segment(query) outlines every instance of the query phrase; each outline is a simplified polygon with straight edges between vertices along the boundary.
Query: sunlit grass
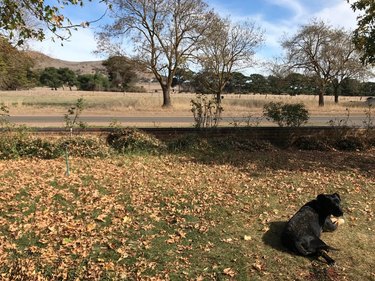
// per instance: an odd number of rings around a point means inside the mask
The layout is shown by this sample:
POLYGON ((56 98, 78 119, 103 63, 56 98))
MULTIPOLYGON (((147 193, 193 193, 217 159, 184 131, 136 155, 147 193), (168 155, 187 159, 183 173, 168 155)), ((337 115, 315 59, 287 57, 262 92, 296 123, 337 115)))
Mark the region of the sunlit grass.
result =
MULTIPOLYGON (((124 93, 102 92, 90 92, 62 90, 54 91, 47 89, 39 88, 34 90, 24 91, 0 92, 0 103, 5 103, 10 109, 10 114, 25 114, 30 113, 37 114, 60 114, 76 102, 78 98, 83 97, 86 103, 85 114, 105 114, 109 115, 115 112, 119 114, 139 114, 137 115, 158 114, 165 115, 172 114, 176 116, 191 116, 191 100, 195 98, 195 94, 189 93, 176 93, 172 94, 172 103, 173 107, 167 110, 161 108, 162 102, 162 94, 160 91, 152 93, 124 93)), ((306 106, 312 115, 346 115, 349 108, 350 114, 363 114, 366 107, 365 100, 360 97, 340 97, 340 104, 335 104, 332 96, 325 96, 325 107, 318 107, 318 96, 261 95, 229 94, 224 96, 222 103, 224 109, 223 116, 249 116, 247 115, 259 116, 262 114, 263 106, 270 101, 292 103, 303 102, 306 106)))

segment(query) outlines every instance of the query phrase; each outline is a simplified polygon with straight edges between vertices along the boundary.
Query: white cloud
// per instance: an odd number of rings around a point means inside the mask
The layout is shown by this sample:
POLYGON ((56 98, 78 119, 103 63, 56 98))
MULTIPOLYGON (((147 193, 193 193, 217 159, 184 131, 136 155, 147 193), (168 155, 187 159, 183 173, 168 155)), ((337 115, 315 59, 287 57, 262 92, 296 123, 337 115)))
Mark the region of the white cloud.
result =
POLYGON ((293 21, 293 22, 300 19, 304 17, 306 13, 306 10, 304 6, 300 3, 302 1, 296 0, 266 0, 273 5, 276 5, 287 9, 292 11, 294 15, 292 19, 289 20, 293 21))
POLYGON ((345 1, 339 1, 336 5, 325 8, 313 15, 317 18, 321 19, 330 24, 336 27, 342 27, 346 29, 351 30, 356 27, 357 19, 356 21, 357 14, 353 12, 349 4, 345 1))
POLYGON ((97 60, 101 59, 92 53, 96 48, 96 43, 93 30, 89 28, 80 28, 76 31, 72 31, 72 37, 67 41, 63 41, 63 46, 61 46, 61 41, 57 40, 54 43, 51 39, 47 39, 42 42, 33 42, 29 44, 32 49, 43 53, 54 58, 70 61, 86 61, 97 60))

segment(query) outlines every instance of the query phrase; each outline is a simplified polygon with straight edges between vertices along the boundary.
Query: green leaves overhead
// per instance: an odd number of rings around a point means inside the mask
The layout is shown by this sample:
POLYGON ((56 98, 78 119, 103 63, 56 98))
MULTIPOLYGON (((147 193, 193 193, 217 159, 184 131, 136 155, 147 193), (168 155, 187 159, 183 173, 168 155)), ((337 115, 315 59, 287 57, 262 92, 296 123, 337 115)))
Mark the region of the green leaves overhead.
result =
MULTIPOLYGON (((50 5, 43 0, 20 0, 16 1, 12 0, 4 0, 0 2, 0 31, 18 45, 24 44, 24 40, 32 38, 39 40, 45 40, 45 29, 50 30, 58 38, 63 40, 68 38, 70 35, 71 29, 81 26, 87 26, 89 22, 74 24, 68 18, 64 16, 63 11, 64 6, 74 5, 79 6, 83 6, 84 2, 83 0, 60 0, 54 1, 54 5, 50 5)), ((92 2, 89 0, 85 2, 92 2)))
POLYGON ((363 52, 362 58, 362 62, 371 64, 375 64, 375 2, 372 0, 358 0, 351 4, 352 10, 361 12, 357 18, 358 22, 357 24, 357 28, 354 33, 354 41, 358 49, 363 52))

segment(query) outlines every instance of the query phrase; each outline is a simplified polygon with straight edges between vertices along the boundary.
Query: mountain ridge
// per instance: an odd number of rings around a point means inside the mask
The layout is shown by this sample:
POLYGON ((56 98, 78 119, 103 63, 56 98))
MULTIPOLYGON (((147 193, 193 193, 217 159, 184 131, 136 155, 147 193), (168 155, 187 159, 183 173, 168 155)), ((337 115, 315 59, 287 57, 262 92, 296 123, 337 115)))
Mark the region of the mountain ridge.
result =
POLYGON ((53 58, 47 55, 40 52, 34 51, 27 51, 27 53, 31 59, 33 59, 35 64, 33 68, 37 70, 39 69, 43 69, 47 67, 64 68, 66 67, 72 70, 78 74, 94 74, 98 72, 103 73, 105 72, 105 68, 102 64, 104 60, 92 61, 83 61, 77 62, 69 61, 53 58))

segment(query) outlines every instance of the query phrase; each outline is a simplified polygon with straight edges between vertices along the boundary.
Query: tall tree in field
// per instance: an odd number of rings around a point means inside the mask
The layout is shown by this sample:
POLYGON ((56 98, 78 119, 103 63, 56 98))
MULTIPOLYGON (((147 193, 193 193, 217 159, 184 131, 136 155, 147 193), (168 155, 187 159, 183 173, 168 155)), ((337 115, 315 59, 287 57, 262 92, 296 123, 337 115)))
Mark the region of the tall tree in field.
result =
POLYGON ((334 79, 338 80, 355 76, 361 71, 361 66, 355 61, 358 61, 358 55, 350 41, 350 35, 342 30, 333 28, 321 21, 314 21, 311 23, 300 27, 299 31, 293 36, 282 41, 282 45, 286 52, 286 64, 292 69, 299 69, 305 72, 305 74, 316 77, 319 97, 319 106, 324 106, 324 96, 327 88, 334 79))
POLYGON ((216 95, 216 100, 219 104, 224 89, 231 79, 231 75, 233 71, 237 71, 253 65, 254 61, 253 57, 257 48, 261 45, 263 38, 262 32, 253 22, 232 23, 227 19, 223 19, 216 17, 215 21, 211 24, 209 29, 200 45, 198 56, 198 61, 201 66, 204 73, 209 74, 206 87, 208 91, 216 95))
POLYGON ((362 55, 361 60, 366 64, 375 64, 375 1, 371 0, 357 0, 353 2, 348 0, 349 3, 352 2, 351 6, 354 11, 360 11, 361 13, 357 18, 358 21, 357 28, 354 33, 354 41, 358 49, 362 51, 362 55))
POLYGON ((361 53, 357 49, 353 41, 353 37, 352 32, 346 31, 342 29, 337 29, 332 31, 331 39, 332 41, 331 45, 336 46, 330 50, 332 50, 331 57, 331 66, 332 70, 331 79, 334 91, 335 103, 339 103, 339 95, 341 87, 342 82, 347 79, 363 79, 371 75, 369 68, 365 65, 361 63, 361 53))
MULTIPOLYGON (((62 12, 64 7, 69 5, 78 6, 82 6, 85 2, 82 0, 59 0, 55 1, 33 0, 0 0, 0 34, 1 34, 11 40, 16 39, 16 44, 21 45, 23 44, 25 39, 33 38, 39 40, 45 39, 45 29, 49 30, 57 37, 61 39, 67 39, 70 35, 71 29, 81 26, 88 26, 91 22, 85 22, 77 24, 73 24, 62 12)), ((107 2, 103 0, 101 2, 107 2)))
POLYGON ((197 47, 197 43, 206 29, 210 21, 211 15, 206 4, 201 0, 112 0, 111 3, 113 7, 111 15, 114 21, 112 24, 106 25, 98 35, 98 41, 99 51, 105 51, 109 52, 113 50, 112 43, 120 47, 125 39, 130 38, 135 48, 139 62, 148 68, 154 75, 157 81, 159 82, 163 92, 163 107, 170 107, 172 104, 170 95, 172 82, 178 68, 188 60, 197 47))
POLYGON ((112 56, 103 62, 103 64, 106 68, 108 73, 109 79, 111 83, 113 88, 120 88, 123 92, 128 88, 131 82, 135 80, 136 76, 133 63, 127 58, 123 56, 112 56))
POLYGON ((323 22, 316 22, 316 21, 307 25, 301 26, 298 32, 290 38, 287 38, 282 41, 282 46, 286 51, 286 62, 291 68, 304 70, 306 74, 312 74, 316 76, 318 80, 317 83, 319 90, 319 106, 324 106, 324 97, 326 89, 328 86, 331 79, 332 71, 330 63, 330 53, 335 46, 331 45, 330 28, 323 22))

